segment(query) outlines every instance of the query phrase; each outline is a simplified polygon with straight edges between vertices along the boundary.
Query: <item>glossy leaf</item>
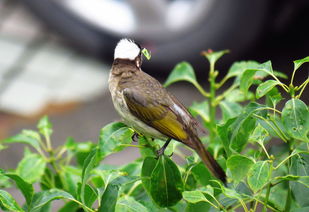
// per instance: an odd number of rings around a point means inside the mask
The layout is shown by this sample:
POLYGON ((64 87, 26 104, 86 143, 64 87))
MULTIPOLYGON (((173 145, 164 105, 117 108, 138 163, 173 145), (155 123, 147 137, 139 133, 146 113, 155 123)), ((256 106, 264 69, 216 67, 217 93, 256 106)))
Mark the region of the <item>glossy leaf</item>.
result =
POLYGON ((141 177, 143 185, 143 186, 148 193, 150 194, 151 192, 151 187, 150 189, 151 183, 151 176, 154 169, 156 167, 157 161, 154 157, 147 157, 146 159, 145 157, 143 164, 141 173, 141 177))
POLYGON ((53 132, 52 127, 53 127, 51 122, 49 121, 48 116, 43 116, 39 121, 37 127, 42 135, 46 136, 47 137, 51 136, 52 132, 53 132))
MULTIPOLYGON (((299 176, 303 176, 308 177, 309 175, 309 154, 298 154, 300 155, 295 155, 291 160, 291 164, 290 171, 292 175, 299 176)), ((309 192, 309 188, 304 185, 303 183, 295 182, 290 182, 290 186, 293 194, 295 197, 296 202, 302 207, 308 207, 309 205, 309 198, 308 200, 309 192)))
POLYGON ((266 161, 259 161, 250 167, 248 174, 248 183, 251 189, 255 192, 256 192, 262 188, 263 188, 266 183, 268 183, 269 180, 271 176, 270 175, 270 167, 268 162, 266 161))
POLYGON ((251 159, 245 156, 241 155, 234 155, 230 157, 229 157, 226 162, 228 168, 231 174, 231 177, 234 181, 239 182, 244 178, 247 176, 249 170, 254 163, 255 162, 251 159))
POLYGON ((86 199, 86 194, 85 187, 88 179, 93 168, 97 165, 98 161, 98 152, 95 148, 91 153, 90 152, 84 163, 82 172, 81 181, 81 189, 80 198, 85 205, 86 199))
POLYGON ((230 52, 227 50, 218 51, 214 52, 210 50, 208 51, 203 51, 202 53, 208 60, 210 64, 215 64, 217 61, 218 60, 224 55, 230 52))
POLYGON ((194 177, 200 185, 206 186, 212 183, 210 181, 214 179, 212 175, 209 171, 204 164, 205 163, 200 162, 192 167, 191 171, 194 177))
POLYGON ((240 90, 244 92, 246 95, 250 87, 253 83, 254 78, 253 78, 255 74, 258 70, 256 69, 248 69, 247 71, 246 69, 240 79, 240 90))
POLYGON ((185 191, 182 193, 183 197, 183 199, 190 203, 195 203, 203 201, 208 202, 208 201, 204 195, 201 191, 197 191, 197 190, 195 191, 185 191))
POLYGON ((11 173, 5 173, 5 176, 9 177, 12 180, 16 183, 16 185, 18 188, 22 193, 25 198, 27 205, 29 206, 32 200, 32 199, 34 192, 33 186, 25 181, 19 176, 15 174, 11 173))
POLYGON ((120 176, 111 181, 107 186, 102 196, 101 200, 101 204, 98 210, 98 212, 114 211, 118 197, 119 189, 122 188, 120 187, 129 183, 135 182, 138 178, 136 177, 124 176, 120 176))
POLYGON ((241 77, 241 76, 245 70, 250 69, 256 69, 259 65, 260 64, 255 61, 240 61, 242 62, 237 62, 233 63, 233 64, 229 69, 226 77, 230 78, 233 77, 237 77, 235 76, 241 77))
POLYGON ((309 130, 309 112, 308 108, 305 103, 298 99, 292 99, 287 102, 286 103, 282 111, 282 121, 289 135, 294 138, 297 139, 304 141, 309 142, 308 136, 309 130))
POLYGON ((182 81, 186 81, 191 83, 196 86, 200 86, 197 81, 193 67, 187 62, 181 62, 176 65, 169 75, 164 85, 166 87, 176 82, 182 81))
POLYGON ((126 147, 122 145, 125 144, 129 144, 132 142, 133 130, 129 128, 124 124, 120 122, 116 122, 109 124, 102 128, 100 132, 99 143, 100 157, 103 158, 112 153, 114 153, 122 150, 126 147))
POLYGON ((134 198, 128 196, 123 198, 122 198, 117 201, 117 206, 116 204, 115 212, 148 212, 149 210, 143 205, 134 199, 134 198))
POLYGON ((147 138, 144 136, 140 136, 138 140, 138 144, 144 147, 145 148, 140 148, 140 153, 143 158, 152 157, 156 157, 157 153, 156 155, 156 146, 155 142, 149 142, 147 138))
POLYGON ((0 202, 2 206, 6 209, 10 211, 19 212, 23 212, 22 208, 18 205, 14 198, 7 192, 3 190, 0 190, 0 202))
POLYGON ((238 152, 240 152, 245 146, 248 142, 249 137, 251 133, 254 129, 256 122, 255 118, 251 117, 253 113, 261 113, 262 116, 264 116, 265 111, 261 110, 264 106, 256 103, 251 103, 246 106, 241 114, 236 118, 228 120, 225 124, 219 125, 217 127, 218 133, 221 139, 223 145, 228 156, 230 156, 233 151, 238 152))
POLYGON ((235 89, 231 91, 228 96, 225 97, 225 100, 231 102, 242 102, 248 100, 252 100, 256 97, 255 96, 251 91, 249 91, 245 94, 244 92, 239 89, 235 89))
POLYGON ((262 83, 257 87, 256 94, 257 99, 261 98, 262 97, 272 90, 276 85, 281 84, 278 81, 274 80, 268 80, 262 83))
POLYGON ((294 63, 294 70, 296 70, 305 63, 308 63, 309 61, 309 56, 306 57, 298 60, 295 60, 294 63))
POLYGON ((32 203, 30 209, 29 207, 29 212, 36 212, 40 211, 40 209, 51 202, 51 201, 59 199, 64 199, 76 201, 72 195, 66 192, 59 189, 49 189, 51 190, 47 190, 40 192, 39 192, 34 195, 32 203))
POLYGON ((237 116, 242 112, 242 108, 241 105, 235 102, 223 101, 221 101, 219 105, 222 112, 223 120, 225 122, 229 119, 233 118, 237 116))
POLYGON ((39 142, 36 137, 33 136, 28 133, 31 131, 26 130, 21 133, 11 137, 5 139, 0 142, 7 143, 20 143, 27 144, 35 148, 35 149, 39 149, 39 142))
POLYGON ((208 122, 210 121, 209 114, 209 106, 208 101, 204 101, 199 103, 198 102, 194 102, 189 108, 190 113, 195 117, 199 116, 201 117, 203 121, 208 122))
POLYGON ((280 93, 278 89, 275 87, 269 91, 266 95, 266 104, 271 107, 273 108, 277 107, 276 106, 283 98, 280 93))
POLYGON ((180 201, 182 197, 181 193, 183 189, 183 185, 180 173, 177 167, 173 161, 169 157, 165 156, 161 156, 152 172, 151 176, 150 185, 150 193, 153 200, 161 207, 169 207, 175 205, 179 201, 180 201))
POLYGON ((40 155, 32 153, 28 154, 27 153, 21 161, 20 161, 16 170, 17 175, 18 175, 25 181, 31 184, 32 183, 36 182, 41 178, 44 173, 45 168, 46 166, 46 162, 40 155))

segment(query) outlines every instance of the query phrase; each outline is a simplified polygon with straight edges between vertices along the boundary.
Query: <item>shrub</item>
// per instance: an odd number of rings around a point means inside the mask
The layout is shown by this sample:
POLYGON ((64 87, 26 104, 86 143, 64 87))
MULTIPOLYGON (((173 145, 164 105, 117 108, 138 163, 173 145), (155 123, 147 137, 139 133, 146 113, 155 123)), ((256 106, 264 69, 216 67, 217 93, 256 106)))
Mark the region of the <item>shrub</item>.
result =
POLYGON ((6 190, 0 188, 0 208, 5 211, 49 211, 53 200, 62 199, 65 205, 58 211, 142 211, 232 211, 241 207, 245 211, 256 211, 260 208, 273 211, 309 211, 309 137, 309 116, 308 107, 300 98, 309 81, 309 77, 300 85, 294 85, 294 75, 303 63, 309 62, 309 57, 294 62, 294 68, 289 85, 278 80, 287 76, 274 70, 270 61, 260 64, 254 61, 237 62, 232 65, 223 79, 217 82, 219 71, 215 70, 215 62, 227 52, 202 52, 210 63, 209 76, 210 91, 204 90, 197 80, 193 69, 189 63, 181 62, 173 69, 164 86, 180 81, 187 81, 195 86, 200 93, 205 97, 204 101, 193 103, 189 110, 195 117, 199 117, 208 132, 202 139, 208 149, 226 171, 229 182, 225 185, 213 177, 194 152, 188 155, 184 153, 183 148, 188 148, 177 142, 173 142, 168 148, 165 156, 156 159, 156 151, 159 147, 160 142, 146 137, 140 137, 137 145, 131 144, 134 131, 122 123, 116 122, 106 125, 100 132, 98 143, 88 142, 77 142, 70 136, 62 146, 53 149, 51 139, 52 125, 46 116, 38 122, 38 131, 24 130, 19 134, 1 141, 0 150, 12 143, 22 143, 27 145, 24 156, 15 170, 0 170, 0 186, 16 186, 24 196, 25 202, 21 207, 6 190), (129 146, 133 146, 140 149, 140 158, 121 166, 112 166, 104 164, 104 157, 120 151, 129 146), (172 153, 184 159, 184 164, 175 164, 168 155, 172 153), (283 102, 281 91, 287 93, 290 97, 284 101, 284 105, 281 110, 278 102, 283 102), (224 91, 218 92, 226 82, 233 78, 233 83, 224 91), (33 183, 39 183, 39 192, 34 192, 33 183), (216 114, 220 112, 221 118, 217 119, 216 114))

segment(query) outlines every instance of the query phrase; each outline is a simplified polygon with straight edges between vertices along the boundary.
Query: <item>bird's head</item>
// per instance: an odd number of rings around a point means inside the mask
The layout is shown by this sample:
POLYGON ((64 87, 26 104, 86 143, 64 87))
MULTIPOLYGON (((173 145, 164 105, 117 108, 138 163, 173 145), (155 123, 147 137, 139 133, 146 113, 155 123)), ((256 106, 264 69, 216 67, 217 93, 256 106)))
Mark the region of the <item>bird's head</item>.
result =
POLYGON ((136 66, 139 68, 140 68, 142 61, 142 56, 141 47, 136 43, 132 40, 124 38, 125 39, 121 39, 116 46, 114 54, 114 60, 118 59, 122 59, 126 60, 135 61, 136 66))

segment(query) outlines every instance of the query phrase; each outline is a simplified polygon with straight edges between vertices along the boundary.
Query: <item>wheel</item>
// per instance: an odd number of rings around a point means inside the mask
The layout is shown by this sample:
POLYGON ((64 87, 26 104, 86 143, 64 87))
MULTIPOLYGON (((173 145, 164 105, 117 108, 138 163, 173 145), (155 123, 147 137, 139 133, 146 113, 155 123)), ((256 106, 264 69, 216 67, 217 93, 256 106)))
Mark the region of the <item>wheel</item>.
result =
POLYGON ((232 0, 191 0, 145 0, 141 1, 131 0, 126 1, 118 0, 107 0, 103 1, 95 0, 22 0, 48 27, 58 32, 76 47, 82 50, 111 62, 114 48, 119 39, 123 37, 131 37, 150 49, 152 53, 151 63, 147 62, 144 63, 145 68, 167 73, 178 62, 186 60, 196 64, 206 63, 199 55, 202 50, 211 49, 215 50, 230 49, 235 57, 250 47, 261 32, 269 11, 269 0, 232 0))

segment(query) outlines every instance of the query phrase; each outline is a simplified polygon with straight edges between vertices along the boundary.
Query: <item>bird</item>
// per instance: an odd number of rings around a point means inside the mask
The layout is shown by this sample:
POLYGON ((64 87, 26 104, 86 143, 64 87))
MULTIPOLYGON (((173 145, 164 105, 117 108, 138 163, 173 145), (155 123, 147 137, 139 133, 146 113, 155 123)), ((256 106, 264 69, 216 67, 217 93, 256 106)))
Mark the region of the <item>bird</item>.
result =
POLYGON ((141 69, 142 61, 142 49, 140 45, 131 39, 123 38, 116 45, 114 53, 114 59, 109 76, 109 87, 114 107, 123 120, 125 124, 134 129, 139 134, 153 138, 161 139, 166 141, 164 145, 158 150, 158 156, 163 155, 166 148, 172 139, 180 142, 188 146, 196 152, 209 170, 212 175, 225 183, 226 181, 226 176, 224 171, 209 152, 205 148, 198 136, 198 123, 188 111, 184 105, 173 95, 168 91, 163 86, 160 82, 145 72, 141 69))

